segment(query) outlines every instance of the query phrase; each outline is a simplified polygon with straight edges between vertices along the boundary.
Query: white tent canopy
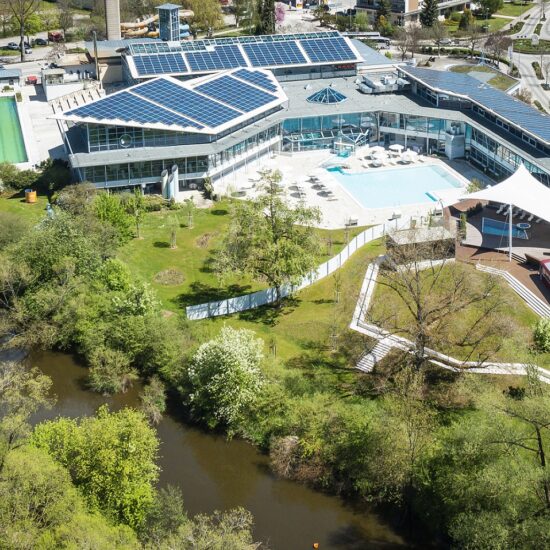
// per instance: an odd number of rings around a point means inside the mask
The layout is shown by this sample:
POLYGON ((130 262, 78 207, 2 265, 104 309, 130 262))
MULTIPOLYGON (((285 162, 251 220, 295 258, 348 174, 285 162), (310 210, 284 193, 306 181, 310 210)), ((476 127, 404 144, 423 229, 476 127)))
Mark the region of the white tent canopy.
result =
POLYGON ((550 223, 550 188, 541 183, 529 173, 522 163, 513 175, 497 185, 463 196, 460 200, 476 199, 490 201, 514 206, 550 223))

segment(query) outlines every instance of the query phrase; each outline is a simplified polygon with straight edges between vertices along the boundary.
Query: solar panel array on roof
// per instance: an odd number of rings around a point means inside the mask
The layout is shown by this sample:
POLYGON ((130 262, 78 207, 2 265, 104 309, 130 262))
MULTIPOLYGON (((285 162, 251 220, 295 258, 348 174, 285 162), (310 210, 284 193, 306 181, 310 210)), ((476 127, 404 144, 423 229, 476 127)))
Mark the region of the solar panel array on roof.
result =
POLYGON ((178 46, 175 48, 166 42, 160 41, 153 42, 148 42, 137 44, 129 44, 128 47, 129 51, 134 55, 144 54, 159 53, 179 50, 178 46))
POLYGON ((282 65, 307 64, 307 61, 295 42, 283 42, 285 43, 257 44, 244 44, 242 47, 253 66, 258 67, 282 65))
POLYGON ((85 118, 93 118, 98 121, 115 119, 127 122, 146 123, 160 123, 168 125, 190 126, 198 128, 203 127, 198 124, 188 119, 145 100, 127 91, 119 93, 67 112, 66 115, 73 115, 85 118))
POLYGON ((238 46, 232 45, 218 47, 213 51, 187 52, 186 56, 192 71, 206 71, 213 70, 228 69, 246 66, 246 62, 238 46))
POLYGON ((134 93, 151 100, 160 103, 169 104, 172 109, 201 123, 211 127, 219 126, 231 120, 240 116, 240 112, 194 92, 179 85, 175 82, 162 79, 158 79, 144 84, 135 88, 134 93))
POLYGON ((332 39, 322 39, 302 40, 300 43, 306 52, 311 61, 316 62, 320 62, 341 61, 353 59, 355 57, 351 49, 343 38, 334 38, 332 39))
POLYGON ((194 88, 194 89, 240 110, 246 112, 252 111, 277 99, 277 97, 267 92, 255 88, 230 76, 224 76, 200 85, 194 88))
POLYGON ((550 142, 550 118, 537 110, 505 93, 486 84, 482 83, 470 76, 465 74, 418 68, 406 68, 403 72, 420 80, 430 87, 453 94, 466 96, 486 109, 517 126, 525 131, 535 135, 546 142, 550 142))
POLYGON ((273 82, 266 74, 260 72, 256 72, 245 69, 241 69, 234 72, 232 76, 237 76, 238 78, 257 85, 269 91, 274 92, 277 90, 277 86, 273 82))
POLYGON ((133 58, 137 70, 140 75, 152 75, 165 74, 184 73, 188 72, 181 53, 168 53, 166 54, 157 54, 136 56, 133 58))

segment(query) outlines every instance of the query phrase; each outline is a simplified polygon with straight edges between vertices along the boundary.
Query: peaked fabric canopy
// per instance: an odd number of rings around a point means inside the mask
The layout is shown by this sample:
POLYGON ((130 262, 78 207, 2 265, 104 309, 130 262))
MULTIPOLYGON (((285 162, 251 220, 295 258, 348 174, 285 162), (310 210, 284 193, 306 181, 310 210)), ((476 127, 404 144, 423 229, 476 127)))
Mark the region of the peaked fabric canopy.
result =
POLYGON ((503 204, 510 204, 550 223, 550 188, 541 183, 529 173, 522 163, 513 175, 497 185, 463 196, 461 200, 477 199, 497 202, 503 204))

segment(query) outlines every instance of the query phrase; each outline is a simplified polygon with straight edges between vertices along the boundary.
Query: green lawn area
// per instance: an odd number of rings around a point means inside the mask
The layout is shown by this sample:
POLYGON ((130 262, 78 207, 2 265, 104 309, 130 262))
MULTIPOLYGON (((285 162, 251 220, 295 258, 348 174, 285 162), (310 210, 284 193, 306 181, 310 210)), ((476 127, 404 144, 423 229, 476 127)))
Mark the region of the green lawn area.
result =
POLYGON ((27 204, 24 199, 24 194, 20 192, 20 194, 0 196, 0 215, 4 212, 10 212, 19 215, 24 218, 28 219, 29 222, 34 223, 38 222, 46 216, 46 212, 47 198, 44 196, 38 196, 38 201, 34 204, 27 204))
MULTIPOLYGON (((512 20, 494 17, 487 20, 483 19, 476 19, 476 24, 481 27, 487 24, 489 26, 488 33, 493 32, 501 29, 512 20)), ((468 34, 458 30, 459 22, 457 21, 453 21, 447 20, 445 23, 445 27, 450 35, 458 33, 458 35, 464 37, 468 34)))
POLYGON ((453 65, 449 70, 453 72, 464 73, 479 72, 492 73, 496 75, 487 82, 494 87, 501 90, 506 90, 516 83, 516 80, 494 69, 485 65, 477 65, 468 64, 464 65, 453 65))
POLYGON ((550 40, 540 39, 538 46, 533 46, 530 39, 518 39, 513 41, 514 51, 519 53, 534 54, 539 54, 550 53, 550 40))
MULTIPOLYGON (((211 266, 214 252, 219 245, 230 220, 230 202, 220 202, 210 209, 196 209, 194 213, 193 228, 187 227, 188 218, 185 210, 154 212, 146 214, 142 229, 142 239, 133 239, 119 250, 119 257, 129 265, 132 271, 149 283, 155 288, 166 310, 179 311, 185 306, 213 300, 222 299, 256 291, 267 286, 245 278, 234 279, 221 286, 211 266), (182 283, 171 286, 160 284, 154 280, 156 275, 170 269, 177 270, 184 278, 182 283), (170 249, 170 219, 177 215, 179 224, 177 235, 177 249, 170 249)), ((337 254, 345 245, 345 230, 326 231, 319 230, 323 244, 320 263, 337 254), (332 239, 332 246, 327 242, 332 239)), ((351 238, 365 228, 354 228, 349 232, 351 238)))
POLYGON ((534 3, 527 3, 525 4, 512 2, 514 3, 505 3, 501 9, 497 11, 495 15, 500 15, 516 17, 520 16, 535 5, 534 3))
POLYGON ((19 55, 19 52, 17 51, 5 49, 1 49, 0 47, 0 56, 15 56, 19 55))
MULTIPOLYGON (((530 360, 530 351, 532 343, 532 329, 538 318, 527 306, 524 302, 505 282, 498 280, 501 293, 499 300, 503 305, 498 319, 511 329, 511 336, 502 341, 502 347, 497 353, 495 359, 506 362, 526 362, 530 360)), ((403 302, 392 289, 382 285, 377 285, 375 291, 372 304, 372 318, 387 320, 381 323, 389 329, 393 326, 407 326, 412 320, 411 314, 405 307, 403 302)), ((465 330, 475 317, 477 306, 474 304, 464 309, 453 317, 452 321, 446 329, 451 335, 462 334, 459 330, 465 330)), ((463 265, 467 272, 468 281, 472 287, 482 285, 487 275, 476 270, 471 265, 463 265)), ((459 359, 464 356, 468 348, 457 348, 440 351, 449 353, 459 359)), ((548 367, 550 363, 550 353, 538 358, 537 362, 539 366, 548 367)), ((444 293, 439 294, 437 285, 434 298, 436 303, 439 295, 444 297, 444 293)), ((446 277, 443 275, 441 284, 445 284, 446 277)), ((430 273, 426 271, 426 278, 430 273)), ((385 276, 381 274, 381 281, 385 276)))
MULTIPOLYGON (((282 308, 265 307, 235 315, 190 322, 189 327, 201 334, 201 340, 216 335, 225 323, 235 328, 245 328, 255 331, 266 343, 266 348, 275 340, 277 349, 277 357, 290 368, 314 364, 315 368, 330 365, 344 367, 352 366, 365 347, 365 338, 349 328, 353 313, 367 266, 373 258, 383 253, 384 248, 380 240, 368 244, 357 250, 338 272, 340 279, 340 299, 338 304, 335 300, 335 276, 330 276, 299 292, 293 300, 287 300, 282 308), (336 342, 339 353, 334 353, 330 350, 336 342)), ((347 367, 341 374, 350 373, 347 367)))

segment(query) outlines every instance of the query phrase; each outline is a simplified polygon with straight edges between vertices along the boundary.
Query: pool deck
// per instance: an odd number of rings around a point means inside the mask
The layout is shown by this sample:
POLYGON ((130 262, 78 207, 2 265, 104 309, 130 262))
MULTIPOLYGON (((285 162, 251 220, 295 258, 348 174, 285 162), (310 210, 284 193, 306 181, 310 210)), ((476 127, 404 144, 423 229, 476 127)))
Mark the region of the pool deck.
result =
MULTIPOLYGON (((404 205, 373 209, 364 208, 331 174, 322 167, 323 163, 338 161, 351 173, 401 169, 405 171, 411 166, 426 166, 430 164, 440 165, 451 171, 454 177, 465 184, 473 177, 487 180, 465 163, 427 157, 424 163, 416 162, 410 165, 388 165, 378 168, 366 168, 362 167, 364 154, 359 149, 358 153, 346 158, 340 158, 326 150, 318 150, 290 154, 279 153, 272 157, 264 156, 226 176, 222 182, 216 182, 216 190, 224 194, 243 189, 245 199, 255 196, 257 192, 254 185, 259 176, 258 171, 264 169, 279 169, 283 177, 282 181, 285 192, 290 201, 297 203, 302 200, 309 206, 314 206, 320 209, 322 216, 320 227, 330 229, 343 227, 350 218, 355 219, 360 226, 386 223, 393 218, 393 214, 398 212, 404 217, 408 216, 419 219, 426 218, 438 204, 434 202, 412 205, 404 205), (313 183, 308 177, 315 173, 319 179, 319 183, 313 183), (298 185, 304 190, 300 196, 298 185), (330 197, 326 189, 332 191, 330 197)), ((440 190, 432 193, 446 205, 457 201, 466 190, 457 188, 440 190)))

